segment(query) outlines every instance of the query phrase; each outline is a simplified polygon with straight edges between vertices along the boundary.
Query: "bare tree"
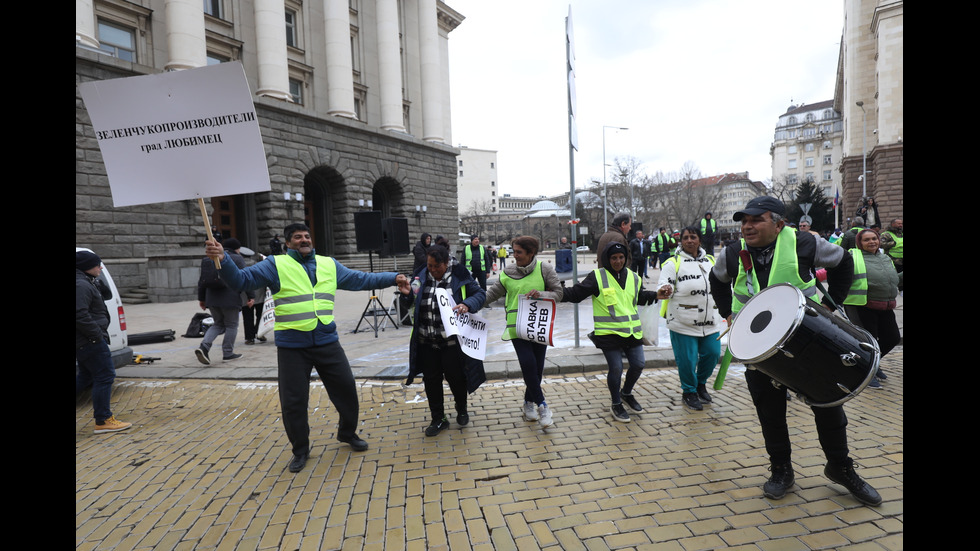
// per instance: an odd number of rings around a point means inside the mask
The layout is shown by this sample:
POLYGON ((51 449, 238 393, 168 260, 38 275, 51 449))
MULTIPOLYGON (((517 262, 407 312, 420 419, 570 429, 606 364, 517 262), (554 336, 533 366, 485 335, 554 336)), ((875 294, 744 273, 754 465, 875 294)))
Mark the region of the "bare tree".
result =
POLYGON ((702 178, 700 171, 692 161, 687 161, 673 178, 670 183, 663 186, 666 193, 661 194, 657 199, 657 205, 664 213, 666 219, 664 225, 673 229, 677 229, 694 223, 699 220, 704 213, 715 209, 722 199, 722 190, 720 186, 709 186, 697 181, 702 178))
POLYGON ((486 232, 492 226, 493 206, 489 200, 473 200, 461 218, 461 225, 462 231, 471 235, 480 235, 486 232))

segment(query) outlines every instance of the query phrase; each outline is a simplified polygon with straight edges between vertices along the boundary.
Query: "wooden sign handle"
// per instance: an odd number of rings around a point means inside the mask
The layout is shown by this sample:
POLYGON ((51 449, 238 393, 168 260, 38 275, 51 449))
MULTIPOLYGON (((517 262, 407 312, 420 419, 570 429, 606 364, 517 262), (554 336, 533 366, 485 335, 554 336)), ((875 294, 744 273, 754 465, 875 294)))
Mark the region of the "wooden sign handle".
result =
MULTIPOLYGON (((209 221, 204 200, 204 199, 199 197, 198 200, 199 206, 206 231, 208 241, 213 241, 214 239, 213 235, 211 231, 211 225, 209 221)), ((216 269, 220 270, 221 268, 219 259, 213 259, 214 263, 216 269)))

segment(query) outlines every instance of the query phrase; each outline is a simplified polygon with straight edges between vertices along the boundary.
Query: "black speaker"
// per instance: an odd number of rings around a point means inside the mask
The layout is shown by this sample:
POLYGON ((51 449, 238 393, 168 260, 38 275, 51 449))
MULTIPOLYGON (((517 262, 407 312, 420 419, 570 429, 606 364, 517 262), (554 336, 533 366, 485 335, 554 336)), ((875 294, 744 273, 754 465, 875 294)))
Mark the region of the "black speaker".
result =
POLYGON ((381 211, 363 211, 354 213, 354 217, 356 244, 357 252, 372 252, 381 251, 383 244, 381 211))
POLYGON ((382 256, 386 256, 407 255, 411 253, 407 218, 384 218, 382 222, 383 239, 382 256))

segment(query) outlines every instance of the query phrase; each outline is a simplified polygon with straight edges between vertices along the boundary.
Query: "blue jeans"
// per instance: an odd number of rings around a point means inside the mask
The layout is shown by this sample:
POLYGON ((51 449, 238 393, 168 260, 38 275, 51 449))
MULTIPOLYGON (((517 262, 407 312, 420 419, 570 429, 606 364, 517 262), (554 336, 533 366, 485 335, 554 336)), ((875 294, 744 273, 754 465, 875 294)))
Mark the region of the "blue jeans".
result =
POLYGON ((608 366, 607 382, 613 404, 621 404, 621 393, 631 394, 633 387, 638 380, 645 365, 645 359, 642 344, 627 348, 603 348, 602 352, 606 359, 608 366), (624 382, 622 377, 623 367, 622 357, 625 352, 629 366, 624 382))
POLYGON ((690 336, 670 331, 670 337, 683 393, 696 393, 698 385, 705 384, 717 365, 721 354, 720 343, 717 339, 717 333, 701 337, 690 336))
POLYGON ((516 338, 511 340, 521 368, 526 387, 524 401, 540 405, 545 402, 541 386, 547 349, 547 345, 516 338))
POLYGON ((76 396, 90 386, 95 419, 98 424, 113 416, 110 407, 110 397, 115 375, 114 367, 109 348, 106 342, 101 341, 88 344, 76 350, 76 358, 79 369, 76 379, 76 396))
POLYGON ((241 308, 209 308, 214 323, 206 332, 200 345, 205 351, 210 352, 213 343, 219 335, 224 335, 222 342, 223 357, 228 357, 234 353, 234 347, 237 334, 239 321, 241 317, 241 308))

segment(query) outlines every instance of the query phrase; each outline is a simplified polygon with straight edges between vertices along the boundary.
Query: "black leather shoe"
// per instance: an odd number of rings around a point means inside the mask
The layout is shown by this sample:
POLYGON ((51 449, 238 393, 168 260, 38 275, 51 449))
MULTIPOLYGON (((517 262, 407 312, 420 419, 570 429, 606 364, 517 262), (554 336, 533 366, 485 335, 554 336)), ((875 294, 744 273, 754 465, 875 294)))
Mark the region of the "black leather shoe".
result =
POLYGON ((340 441, 349 444, 353 451, 364 451, 368 449, 368 443, 356 435, 355 435, 347 439, 337 439, 340 441))
POLYGON ((288 466, 289 471, 295 473, 300 471, 304 468, 308 458, 308 453, 303 453, 305 454, 294 455, 288 466))
POLYGON ((697 394, 701 402, 706 403, 711 403, 712 399, 706 388, 706 385, 702 384, 697 385, 697 394))
POLYGON ((448 421, 445 416, 442 419, 437 421, 433 421, 425 430, 425 436, 434 436, 438 434, 450 426, 448 421))
POLYGON ((855 472, 852 459, 848 458, 846 462, 842 465, 834 466, 828 463, 825 468, 824 473, 830 480, 843 486, 857 499, 864 504, 875 506, 881 503, 882 499, 878 492, 865 481, 855 472))
POLYGON ((793 485, 795 481, 795 477, 791 462, 783 464, 772 464, 769 468, 772 474, 763 487, 763 492, 765 497, 778 500, 782 498, 793 485))
POLYGON ((467 425, 469 422, 469 417, 467 413, 465 412, 461 412, 463 413, 458 413, 456 420, 458 425, 463 426, 467 425))

